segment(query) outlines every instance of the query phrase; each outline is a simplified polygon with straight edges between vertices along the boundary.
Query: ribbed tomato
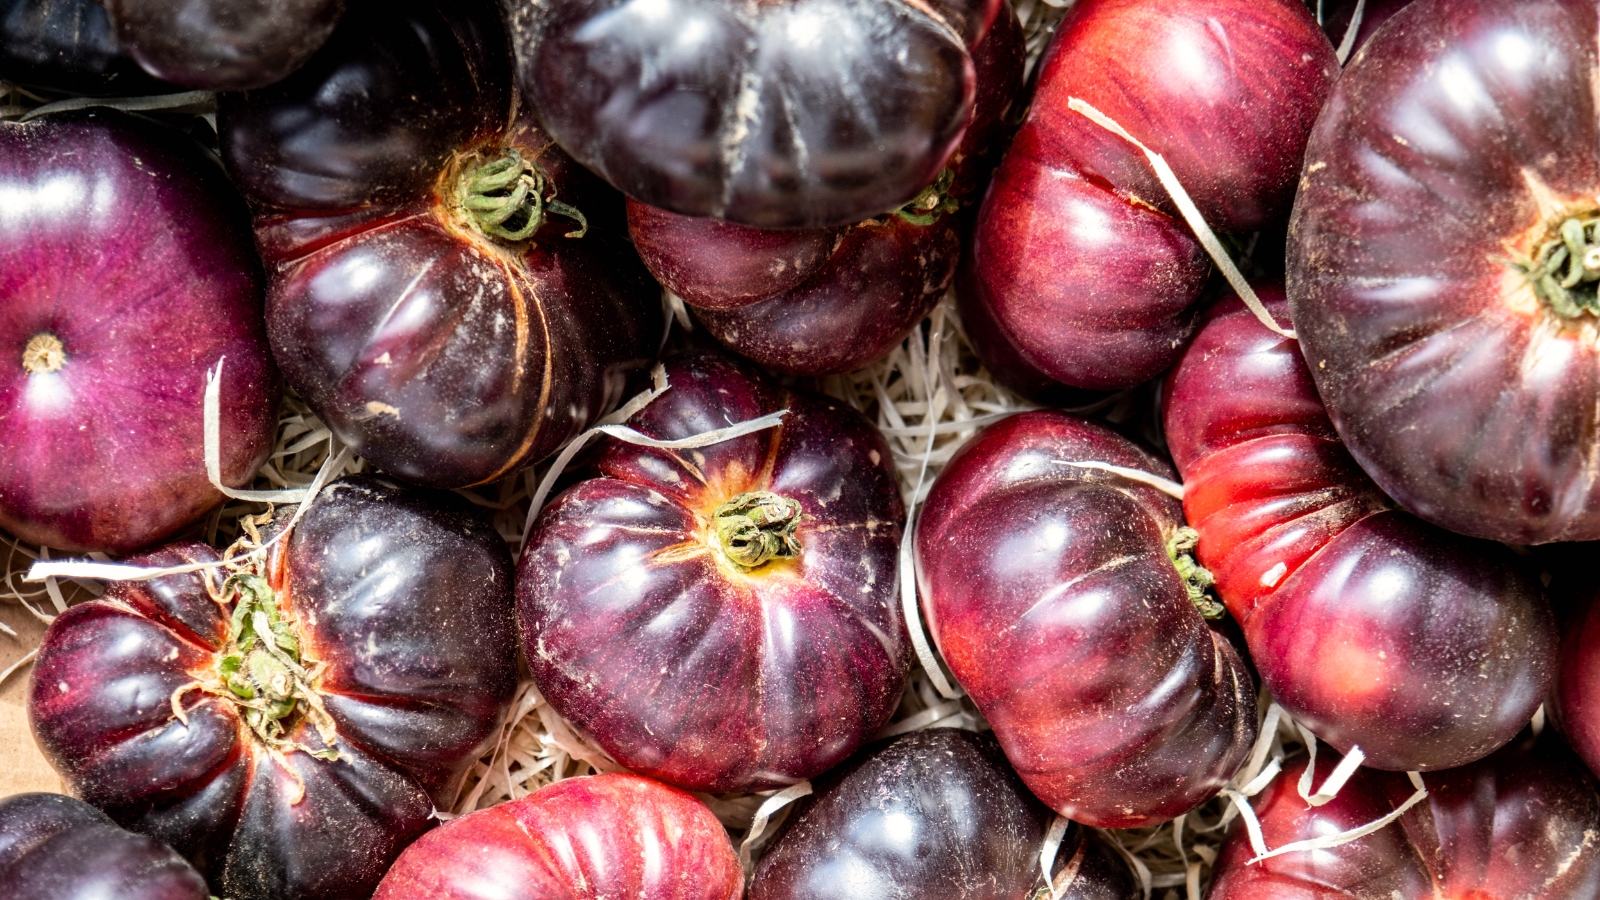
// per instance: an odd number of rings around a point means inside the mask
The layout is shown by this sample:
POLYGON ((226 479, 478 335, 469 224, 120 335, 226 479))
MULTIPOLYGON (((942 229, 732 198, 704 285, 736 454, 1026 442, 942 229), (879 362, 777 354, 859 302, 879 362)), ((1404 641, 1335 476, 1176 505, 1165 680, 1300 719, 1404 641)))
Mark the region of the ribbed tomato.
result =
MULTIPOLYGON (((1392 770, 1446 769, 1472 762, 1512 739, 1546 697, 1555 669, 1556 629, 1534 571, 1502 545, 1449 533, 1401 511, 1356 467, 1328 419, 1296 342, 1271 332, 1236 300, 1215 308, 1171 377, 1164 404, 1166 440, 1185 482, 1184 511, 1199 535, 1198 558, 1215 576, 1218 593, 1241 625, 1264 684, 1290 713, 1344 753, 1359 745, 1369 766, 1392 770)), ((1286 312, 1281 287, 1262 285, 1257 291, 1280 322, 1286 312)))

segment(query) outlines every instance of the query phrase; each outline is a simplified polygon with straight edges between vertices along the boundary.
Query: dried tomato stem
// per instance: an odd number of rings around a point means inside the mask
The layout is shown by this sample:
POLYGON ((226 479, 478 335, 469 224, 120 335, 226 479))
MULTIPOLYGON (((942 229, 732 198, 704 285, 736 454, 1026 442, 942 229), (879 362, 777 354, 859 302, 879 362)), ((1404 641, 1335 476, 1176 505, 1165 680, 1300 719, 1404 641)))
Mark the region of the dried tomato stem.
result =
POLYGON ((30 374, 45 374, 59 371, 65 363, 64 345, 58 336, 45 331, 33 336, 26 345, 22 357, 23 369, 30 374))
POLYGON ((543 226, 550 214, 560 215, 577 221, 580 227, 565 236, 578 239, 586 233, 588 225, 585 216, 574 207, 557 200, 542 170, 514 148, 507 148, 499 157, 483 164, 469 167, 460 175, 457 187, 459 204, 476 227, 486 235, 512 242, 526 241, 543 226))
POLYGON ((735 564, 745 569, 754 569, 772 560, 798 557, 802 550, 795 534, 801 519, 801 508, 797 501, 766 491, 755 491, 741 494, 718 507, 714 514, 713 529, 724 555, 735 564))
POLYGON ((1193 552, 1198 542, 1198 531, 1186 526, 1177 529, 1168 539, 1166 548, 1169 556, 1183 581, 1190 600, 1207 620, 1221 619, 1226 609, 1213 595, 1211 590, 1215 581, 1214 576, 1194 559, 1193 552))
POLYGON ((1569 217, 1561 225, 1556 236, 1546 241, 1531 259, 1517 260, 1511 264, 1528 279, 1535 293, 1554 313, 1564 318, 1576 318, 1586 313, 1600 316, 1600 258, 1600 217, 1587 218, 1569 217))

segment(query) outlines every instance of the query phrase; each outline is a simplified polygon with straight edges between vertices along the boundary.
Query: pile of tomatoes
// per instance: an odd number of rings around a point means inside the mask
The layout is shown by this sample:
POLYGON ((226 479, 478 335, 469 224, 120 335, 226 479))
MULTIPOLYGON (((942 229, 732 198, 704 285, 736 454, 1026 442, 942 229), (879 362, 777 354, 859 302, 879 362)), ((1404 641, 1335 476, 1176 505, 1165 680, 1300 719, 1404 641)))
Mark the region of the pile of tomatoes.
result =
POLYGON ((1103 831, 1166 823, 1226 794, 1238 817, 1206 877, 1217 900, 1600 898, 1600 405, 1600 7, 1581 0, 1399 0, 1307 6, 1300 0, 1076 0, 1030 73, 1023 24, 1006 0, 0 0, 0 88, 25 101, 0 119, 0 527, 16 540, 128 562, 107 591, 54 620, 30 672, 32 735, 74 794, 0 800, 0 893, 8 897, 284 900, 549 898, 1129 899, 1150 890, 1103 831), (948 293, 987 375, 1036 407, 991 422, 964 443, 926 491, 905 491, 898 453, 857 406, 812 390, 818 379, 871 367, 918 331, 948 293), (440 825, 472 767, 497 741, 522 678, 625 772, 570 779, 440 825), (284 496, 243 493, 268 461, 287 390, 372 470, 284 496), (973 708, 977 730, 887 731, 926 635, 973 708), (471 489, 515 479, 559 453, 554 493, 513 548, 470 501, 471 489), (769 844, 738 851, 705 798, 778 790, 800 800, 769 844), (278 500, 226 548, 192 539, 225 497, 278 500), (1263 765, 1269 704, 1323 752, 1263 765), (209 102, 214 118, 160 111, 209 102))

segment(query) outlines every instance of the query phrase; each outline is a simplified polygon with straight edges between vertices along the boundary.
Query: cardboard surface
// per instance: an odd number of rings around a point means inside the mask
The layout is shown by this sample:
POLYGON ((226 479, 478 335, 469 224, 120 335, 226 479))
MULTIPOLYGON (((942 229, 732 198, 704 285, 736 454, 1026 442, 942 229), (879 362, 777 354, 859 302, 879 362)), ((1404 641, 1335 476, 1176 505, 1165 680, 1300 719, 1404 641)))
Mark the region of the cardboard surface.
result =
MULTIPOLYGON (((40 753, 33 739, 28 723, 25 701, 31 665, 17 670, 0 687, 0 797, 35 791, 63 792, 62 782, 40 753)), ((0 620, 18 633, 15 638, 0 631, 0 672, 34 649, 47 627, 19 603, 13 600, 9 602, 0 601, 0 620)))

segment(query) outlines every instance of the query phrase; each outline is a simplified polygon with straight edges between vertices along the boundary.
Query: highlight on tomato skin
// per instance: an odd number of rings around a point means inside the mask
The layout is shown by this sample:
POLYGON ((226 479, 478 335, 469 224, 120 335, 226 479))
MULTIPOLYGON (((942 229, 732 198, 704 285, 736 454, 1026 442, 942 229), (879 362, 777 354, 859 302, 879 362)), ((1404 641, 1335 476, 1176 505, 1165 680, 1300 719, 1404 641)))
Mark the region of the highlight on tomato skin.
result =
POLYGON ((977 221, 971 251, 973 305, 982 306, 995 327, 974 348, 1002 381, 1026 385, 1042 376, 1080 390, 1118 390, 1153 378, 1172 365, 1194 331, 1198 303, 1212 263, 1141 151, 1069 106, 1073 98, 1088 102, 1165 158, 1213 231, 1243 234, 1269 226, 1289 212, 1308 135, 1340 69, 1333 48, 1300 0, 1208 0, 1173 5, 1131 0, 1083 0, 1063 18, 1042 62, 1032 107, 990 185, 977 221), (1013 377, 1002 363, 1011 356, 1027 365, 1013 377))
MULTIPOLYGON (((1015 776, 993 736, 952 728, 932 728, 897 737, 838 767, 815 783, 816 792, 803 800, 758 862, 750 887, 750 900, 892 900, 936 897, 945 900, 1025 900, 1044 887, 1040 858, 1044 838, 1054 816, 1015 776)), ((1061 900, 1134 900, 1139 886, 1128 866, 1095 831, 1073 825, 1064 837, 1051 868, 1054 876, 1071 867, 1070 886, 1061 900)))
MULTIPOLYGON (((1369 766, 1397 771, 1450 769, 1479 759, 1512 739, 1544 700, 1554 677, 1557 634, 1554 619, 1533 568, 1502 545, 1449 533, 1401 511, 1362 472, 1339 441, 1296 342, 1270 331, 1235 298, 1214 306, 1167 383, 1163 406, 1167 444, 1185 480, 1184 511, 1199 535, 1198 560, 1215 576, 1217 592, 1241 625, 1264 684, 1291 715, 1344 753, 1359 745, 1369 766)), ((1288 312, 1281 285, 1260 284, 1255 287, 1272 317, 1284 322, 1288 312)))
POLYGON ((204 880, 178 853, 150 838, 124 831, 103 813, 80 800, 53 793, 23 793, 0 799, 0 883, 5 886, 7 900, 205 900, 210 895, 204 880))
POLYGON ((1515 545, 1600 539, 1600 472, 1593 464, 1600 376, 1596 283, 1583 264, 1596 240, 1596 196, 1600 181, 1594 82, 1600 63, 1592 37, 1600 26, 1593 6, 1564 0, 1417 0, 1393 15, 1344 71, 1312 135, 1290 231, 1287 289, 1296 330, 1338 433, 1362 468, 1403 508, 1445 529, 1515 545))
POLYGON ((105 0, 120 43, 142 68, 163 81, 191 89, 215 91, 257 89, 279 81, 299 68, 328 38, 343 11, 343 0, 105 0))
POLYGON ((743 894, 744 876, 726 832, 708 808, 690 794, 632 774, 602 774, 561 780, 523 797, 449 821, 412 844, 398 859, 378 887, 372 900, 541 900, 557 897, 573 900, 738 900, 743 894))
MULTIPOLYGON (((465 773, 493 741, 517 683, 511 598, 512 565, 503 538, 462 499, 369 476, 352 476, 328 484, 290 534, 272 546, 264 563, 227 575, 192 572, 112 585, 102 598, 73 606, 54 620, 41 643, 28 688, 28 714, 37 743, 71 792, 98 806, 123 826, 171 845, 206 875, 216 892, 238 900, 340 900, 369 894, 400 850, 431 826, 433 809, 448 805, 465 773)), ((175 544, 130 561, 158 567, 221 562, 217 552, 202 544, 175 544)))
MULTIPOLYGON (((1394 823, 1340 847, 1288 853, 1257 862, 1242 821, 1236 820, 1216 865, 1210 900, 1434 900, 1439 897, 1493 900, 1586 900, 1600 895, 1600 798, 1594 780, 1563 744, 1549 732, 1537 739, 1526 733, 1487 758, 1464 767, 1423 776, 1429 796, 1394 823)), ((1400 807, 1417 790, 1404 774, 1361 768, 1328 804, 1311 808, 1295 790, 1306 762, 1295 761, 1253 802, 1268 849, 1346 831, 1372 822, 1400 807)), ((1315 781, 1320 785, 1339 760, 1319 753, 1315 781)))
POLYGON ((627 769, 688 789, 714 792, 770 790, 812 777, 839 763, 887 721, 902 697, 910 654, 896 589, 896 564, 905 513, 889 444, 867 418, 836 400, 783 387, 746 364, 703 350, 669 358, 664 365, 670 387, 627 423, 654 439, 680 440, 786 409, 781 426, 697 448, 661 450, 609 439, 597 448, 592 476, 567 489, 540 514, 528 537, 517 571, 517 616, 532 677, 553 707, 627 769))
POLYGON ((1180 816, 1216 794, 1245 760, 1257 732, 1255 684, 1234 646, 1203 619, 1204 585, 1196 580, 1179 502, 1151 486, 1075 462, 1117 466, 1171 479, 1168 465, 1105 427, 1054 410, 1016 414, 985 429, 963 446, 937 479, 918 521, 915 566, 925 617, 944 659, 990 724, 1013 766, 1032 791, 1058 814, 1096 827, 1139 827, 1180 816))
POLYGON ((25 122, 0 121, 0 527, 19 539, 63 550, 129 553, 159 542, 200 520, 225 499, 206 474, 202 399, 210 372, 224 358, 218 411, 220 480, 232 488, 247 486, 273 447, 280 386, 262 323, 262 278, 243 202, 199 144, 179 130, 114 109, 90 109, 47 114, 25 122))
POLYGON ((256 234, 269 274, 267 317, 271 345, 288 381, 338 436, 383 471, 424 486, 456 488, 494 481, 549 455, 625 398, 629 380, 658 354, 665 326, 658 288, 620 232, 621 198, 557 149, 514 94, 509 43, 498 7, 490 0, 353 0, 334 35, 305 67, 285 81, 260 90, 221 95, 218 116, 223 155, 234 178, 257 205, 256 234))

